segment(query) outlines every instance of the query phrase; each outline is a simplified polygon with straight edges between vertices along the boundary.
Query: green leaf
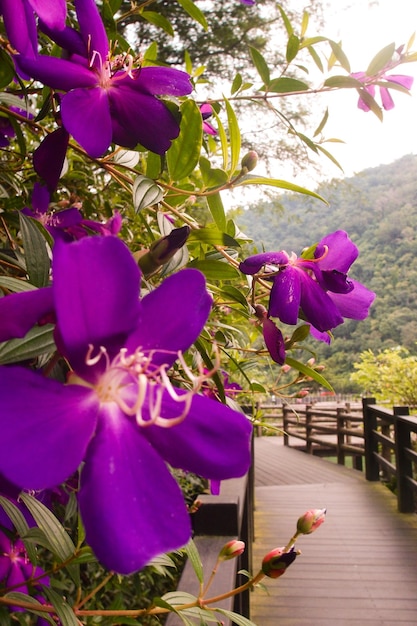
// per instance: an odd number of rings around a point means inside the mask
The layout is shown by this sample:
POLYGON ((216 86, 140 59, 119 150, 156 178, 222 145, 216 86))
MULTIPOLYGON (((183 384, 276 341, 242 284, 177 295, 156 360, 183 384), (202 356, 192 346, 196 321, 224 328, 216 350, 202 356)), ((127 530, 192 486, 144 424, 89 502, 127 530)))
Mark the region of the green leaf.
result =
POLYGON ((292 62, 295 57, 297 56, 300 46, 300 41, 299 39, 296 35, 292 34, 289 37, 286 50, 286 59, 288 63, 292 62))
POLYGON ((147 11, 143 10, 140 14, 145 20, 163 30, 170 36, 174 36, 174 31, 170 21, 161 14, 153 11, 147 11))
POLYGON ((54 352, 56 349, 53 332, 54 332, 54 326, 50 324, 39 327, 37 326, 29 330, 23 339, 13 339, 0 343, 0 364, 5 365, 35 358, 40 355, 54 352))
MULTIPOLYGON (((44 534, 52 549, 54 554, 62 561, 69 559, 77 551, 71 539, 58 520, 48 508, 35 498, 27 493, 21 492, 20 498, 26 506, 35 520, 38 526, 44 534)), ((79 572, 77 566, 66 566, 69 573, 76 584, 79 584, 79 572)))
POLYGON ((240 290, 235 287, 231 285, 224 285, 220 291, 224 298, 231 300, 243 306, 246 311, 248 308, 248 303, 245 297, 240 290))
POLYGON ((366 70, 366 75, 371 77, 376 75, 383 70, 392 59, 395 52, 395 43, 391 43, 378 52, 373 58, 368 66, 366 70))
POLYGON ((207 158, 202 156, 199 161, 200 169, 204 184, 209 188, 221 186, 225 184, 228 180, 228 175, 226 171, 222 169, 218 168, 212 168, 210 162, 207 158))
POLYGON ((328 78, 324 81, 324 86, 334 88, 360 88, 362 85, 362 83, 356 79, 350 76, 338 75, 336 76, 332 76, 328 78))
POLYGON ((217 123, 218 136, 220 141, 223 162, 222 165, 223 170, 227 170, 228 166, 228 142, 226 133, 224 127, 216 110, 213 108, 213 115, 215 116, 217 123))
POLYGON ((133 204, 134 208, 137 213, 143 209, 159 203, 164 198, 164 192, 154 181, 142 175, 138 175, 134 181, 133 186, 133 204))
POLYGON ((234 612, 223 609, 215 608, 216 612, 227 617, 235 624, 239 626, 256 626, 256 624, 247 618, 241 615, 234 612))
POLYGON ((14 293, 23 292, 37 289, 37 287, 27 281, 7 276, 0 276, 0 286, 5 288, 10 291, 14 293))
POLYGON ((180 135, 173 141, 166 155, 168 170, 171 180, 176 181, 183 179, 190 175, 196 167, 198 163, 200 155, 202 142, 202 119, 199 107, 194 100, 188 99, 180 106, 181 114, 180 135))
POLYGON ((194 3, 192 0, 177 0, 178 2, 187 13, 206 30, 208 30, 208 26, 207 21, 204 15, 198 7, 194 3))
POLYGON ((266 393, 267 390, 266 389, 263 385, 255 381, 252 381, 250 385, 251 391, 255 392, 266 393))
POLYGON ((264 83, 268 86, 270 81, 270 72, 266 61, 262 54, 254 47, 250 46, 249 48, 251 56, 256 69, 261 78, 264 83))
POLYGON ((26 608, 23 610, 38 616, 46 620, 52 624, 57 624, 53 619, 46 611, 36 610, 36 607, 42 607, 43 605, 35 598, 26 594, 19 592, 15 591, 7 593, 4 597, 10 600, 15 600, 17 604, 21 602, 24 602, 28 604, 33 605, 33 609, 31 608, 26 608))
POLYGON ((238 271, 232 266, 225 262, 217 260, 206 260, 194 260, 189 263, 188 267, 199 269, 206 277, 208 281, 212 280, 214 281, 221 280, 236 280, 240 275, 238 271))
POLYGON ((12 61, 10 57, 4 49, 0 49, 0 89, 3 89, 8 86, 13 79, 15 74, 14 66, 12 61))
POLYGON ((210 195, 206 197, 207 203, 214 221, 220 231, 224 232, 226 229, 226 217, 225 212, 220 193, 215 193, 217 194, 210 195))
POLYGON ((324 67, 320 57, 312 45, 306 47, 310 55, 320 72, 323 73, 324 69, 324 67))
POLYGON ((327 108, 323 116, 323 117, 315 131, 313 136, 315 137, 321 133, 328 120, 329 116, 328 108, 327 108))
POLYGON ((349 74, 351 70, 350 68, 350 64, 348 59, 341 47, 340 44, 336 43, 335 41, 329 40, 330 45, 333 53, 339 63, 344 70, 349 74))
POLYGON ((192 566, 198 580, 200 584, 204 584, 204 575, 202 561, 195 543, 191 538, 185 548, 185 551, 190 562, 192 566))
POLYGON ((198 241, 213 245, 227 246, 232 247, 240 247, 239 243, 229 235, 215 228, 205 227, 207 228, 196 229, 191 232, 188 239, 188 242, 191 243, 194 241, 198 241))
POLYGON ((80 626, 80 623, 71 607, 65 601, 62 596, 52 589, 43 585, 43 590, 49 602, 53 605, 55 609, 62 626, 80 626))
POLYGON ((318 383, 331 391, 334 391, 333 387, 330 384, 321 374, 308 366, 287 355, 285 361, 285 363, 306 376, 312 378, 318 383))
POLYGON ((289 37, 292 35, 294 31, 289 19, 282 6, 278 4, 278 8, 284 23, 285 28, 289 37))
POLYGON ((284 180, 266 178, 268 177, 256 176, 251 174, 245 177, 241 178, 236 186, 251 185, 267 185, 272 186, 307 195, 314 197, 320 200, 326 204, 329 204, 324 198, 314 192, 284 180))
MULTIPOLYGON (((17 532, 23 540, 29 529, 27 522, 19 508, 12 502, 3 496, 0 496, 0 505, 11 521, 17 532)), ((35 548, 29 543, 27 545, 25 541, 25 545, 29 559, 32 564, 36 564, 37 560, 35 548)))
POLYGON ((285 77, 280 77, 282 78, 273 79, 267 87, 268 91, 276 93, 290 93, 294 92, 305 91, 309 89, 309 85, 302 81, 296 79, 285 77))
POLYGON ((378 118, 382 123, 383 119, 383 112, 381 108, 375 100, 366 89, 362 88, 358 90, 360 98, 367 104, 370 109, 378 118))
POLYGON ((240 160, 241 140, 241 136, 239 127, 237 119, 233 109, 228 100, 225 97, 225 102, 227 114, 229 131, 230 149, 231 156, 230 157, 230 171, 232 175, 236 170, 238 166, 240 160))
POLYGON ((38 287, 43 287, 47 285, 49 280, 50 262, 45 239, 40 232, 33 219, 20 212, 19 215, 20 227, 22 235, 27 271, 31 283, 38 287))
MULTIPOLYGON (((321 145, 320 144, 316 144, 317 149, 321 152, 331 161, 343 172, 344 171, 342 166, 341 165, 333 155, 321 145)), ((327 140, 330 141, 332 140, 327 140)))
POLYGON ((290 339, 286 344, 287 348, 297 342, 301 342, 303 341, 309 336, 310 332, 310 327, 307 323, 297 327, 294 331, 290 339))
POLYGON ((239 91, 242 85, 242 77, 240 73, 237 73, 233 80, 231 88, 231 93, 232 95, 239 91))

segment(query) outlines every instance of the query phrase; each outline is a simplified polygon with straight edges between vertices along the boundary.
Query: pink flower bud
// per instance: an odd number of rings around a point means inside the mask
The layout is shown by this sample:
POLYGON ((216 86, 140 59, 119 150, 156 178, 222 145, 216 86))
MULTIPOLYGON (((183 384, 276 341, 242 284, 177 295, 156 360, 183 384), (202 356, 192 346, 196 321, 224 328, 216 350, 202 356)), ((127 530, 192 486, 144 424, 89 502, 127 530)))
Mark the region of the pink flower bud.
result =
POLYGON ((312 509, 308 511, 302 516, 298 519, 297 524, 297 532, 300 534, 309 534, 313 532, 325 521, 326 509, 312 509))
POLYGON ((248 172, 253 170, 256 168, 258 160, 258 155, 255 151, 251 150, 242 158, 241 163, 241 167, 248 172))
POLYGON ((288 552, 284 552, 284 547, 277 548, 268 553, 264 558, 262 562, 262 570, 265 575, 271 578, 277 578, 283 575, 290 564, 291 565, 299 553, 292 547, 288 552))
POLYGON ((244 552, 245 548, 245 544, 243 541, 235 540, 231 540, 223 546, 219 554, 219 560, 229 560, 235 558, 239 556, 244 552))

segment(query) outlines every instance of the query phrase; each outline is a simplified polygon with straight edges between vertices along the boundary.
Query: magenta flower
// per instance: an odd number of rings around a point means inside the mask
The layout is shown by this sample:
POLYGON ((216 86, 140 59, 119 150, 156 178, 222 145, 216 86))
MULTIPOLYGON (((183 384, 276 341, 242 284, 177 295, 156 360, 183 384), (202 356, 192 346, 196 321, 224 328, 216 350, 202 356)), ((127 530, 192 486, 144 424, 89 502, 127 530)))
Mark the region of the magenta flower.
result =
MULTIPOLYGON (((376 89, 375 82, 378 81, 379 91, 383 108, 386 110, 391 110, 395 105, 389 89, 390 82, 401 86, 408 90, 411 89, 413 82, 413 77, 408 75, 388 74, 384 72, 377 76, 369 76, 364 72, 351 73, 352 77, 364 84, 365 91, 375 98, 376 89), (380 81, 386 81, 387 87, 380 83, 380 81)), ((370 107, 362 97, 359 97, 358 104, 358 108, 366 112, 370 111, 370 107)))
POLYGON ((48 30, 48 34, 68 46, 67 52, 72 53, 69 60, 54 57, 17 55, 14 60, 20 71, 52 88, 65 92, 61 99, 62 122, 65 128, 91 156, 98 157, 104 154, 112 142, 132 149, 138 144, 158 154, 164 153, 179 133, 179 125, 177 120, 158 96, 185 96, 193 90, 188 74, 172 68, 156 67, 145 67, 134 69, 131 55, 111 57, 106 32, 94 0, 74 0, 80 28, 79 32, 68 29, 61 31, 48 30))
MULTIPOLYGON (((28 558, 23 542, 19 540, 11 541, 6 534, 0 530, 0 586, 4 586, 14 591, 18 591, 24 593, 29 593, 27 582, 32 578, 37 578, 36 583, 48 585, 49 580, 40 567, 36 567, 31 564, 28 558)), ((24 610, 14 606, 14 610, 24 610)))
POLYGON ((203 132, 212 135, 217 135, 217 131, 207 120, 213 115, 213 110, 210 104, 206 103, 199 106, 203 121, 203 132))
POLYGON ((336 231, 323 238, 312 251, 308 249, 307 256, 296 257, 294 253, 288 255, 285 251, 260 253, 248 258, 240 264, 240 269, 244 274, 255 275, 264 268, 263 278, 272 280, 273 284, 270 295, 268 313, 268 317, 277 317, 285 324, 296 325, 299 318, 310 322, 317 331, 324 332, 334 328, 344 322, 343 318, 363 319, 367 317, 370 307, 376 295, 359 283, 349 278, 347 273, 358 255, 358 250, 345 231, 336 231))
POLYGON ((191 531, 189 516, 181 492, 166 465, 178 467, 216 481, 243 475, 249 468, 251 424, 245 416, 197 393, 205 377, 191 373, 182 355, 197 339, 208 317, 212 304, 202 273, 187 268, 170 277, 139 301, 140 272, 127 246, 115 237, 87 237, 70 244, 57 241, 54 248, 53 286, 0 299, 0 329, 7 312, 22 320, 21 307, 31 308, 30 295, 43 314, 52 309, 56 316, 56 343, 72 370, 67 384, 46 378, 39 373, 17 366, 0 367, 0 383, 2 448, 0 471, 11 482, 23 488, 37 490, 58 486, 75 472, 83 461, 80 480, 79 503, 88 543, 106 568, 125 574, 141 569, 155 555, 183 546, 188 541, 191 531), (178 358, 190 383, 185 389, 173 386, 166 372, 178 358), (6 303, 13 298, 13 308, 6 303))

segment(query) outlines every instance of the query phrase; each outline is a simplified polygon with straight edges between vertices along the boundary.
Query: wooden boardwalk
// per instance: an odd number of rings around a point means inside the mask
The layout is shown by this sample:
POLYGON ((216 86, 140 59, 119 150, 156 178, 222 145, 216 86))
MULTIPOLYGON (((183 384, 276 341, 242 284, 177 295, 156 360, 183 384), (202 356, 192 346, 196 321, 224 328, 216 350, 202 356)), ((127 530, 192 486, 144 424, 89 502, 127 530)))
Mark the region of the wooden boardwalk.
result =
POLYGON ((396 509, 396 498, 381 484, 367 482, 361 473, 281 445, 281 437, 261 437, 255 439, 255 536, 253 559, 253 569, 257 570, 264 555, 274 548, 285 545, 294 532, 296 519, 308 509, 327 507, 327 520, 315 533, 301 537, 296 546, 302 553, 284 575, 276 580, 266 579, 267 592, 259 587, 251 595, 251 619, 259 626, 417 626, 417 515, 399 514, 396 509))

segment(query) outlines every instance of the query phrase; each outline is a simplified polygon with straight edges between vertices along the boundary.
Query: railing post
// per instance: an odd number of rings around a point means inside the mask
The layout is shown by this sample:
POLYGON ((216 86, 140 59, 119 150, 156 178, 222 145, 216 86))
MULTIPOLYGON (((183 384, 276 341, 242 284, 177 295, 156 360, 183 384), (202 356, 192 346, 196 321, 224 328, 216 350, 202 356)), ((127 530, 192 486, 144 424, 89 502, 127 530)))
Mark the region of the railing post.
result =
POLYGON ((371 410, 369 405, 375 404, 375 398, 362 398, 363 411, 364 433, 365 455, 365 471, 366 479, 370 481, 379 481, 379 465, 375 455, 377 451, 377 443, 373 435, 373 431, 376 430, 377 424, 377 419, 375 414, 371 410))
POLYGON ((313 455, 313 449, 311 439, 312 421, 313 415, 312 413, 313 409, 312 405, 306 405, 305 413, 306 443, 306 452, 313 455))
POLYGON ((398 511, 404 513, 410 513, 415 511, 414 492, 407 479, 407 476, 412 476, 412 461, 406 457, 405 448, 411 448, 411 438, 410 431, 405 422, 397 418, 397 416, 409 415, 409 408, 404 407, 394 407, 394 413, 395 419, 394 423, 395 435, 395 445, 397 489, 397 499, 398 511))
POLYGON ((343 448, 345 441, 345 433, 341 431, 344 429, 345 423, 345 416, 346 412, 343 407, 338 407, 336 410, 337 439, 337 462, 341 465, 345 465, 345 452, 343 448))
POLYGON ((283 440, 284 446, 289 446, 289 436, 287 430, 287 416, 289 409, 284 405, 282 405, 283 419, 283 440))

